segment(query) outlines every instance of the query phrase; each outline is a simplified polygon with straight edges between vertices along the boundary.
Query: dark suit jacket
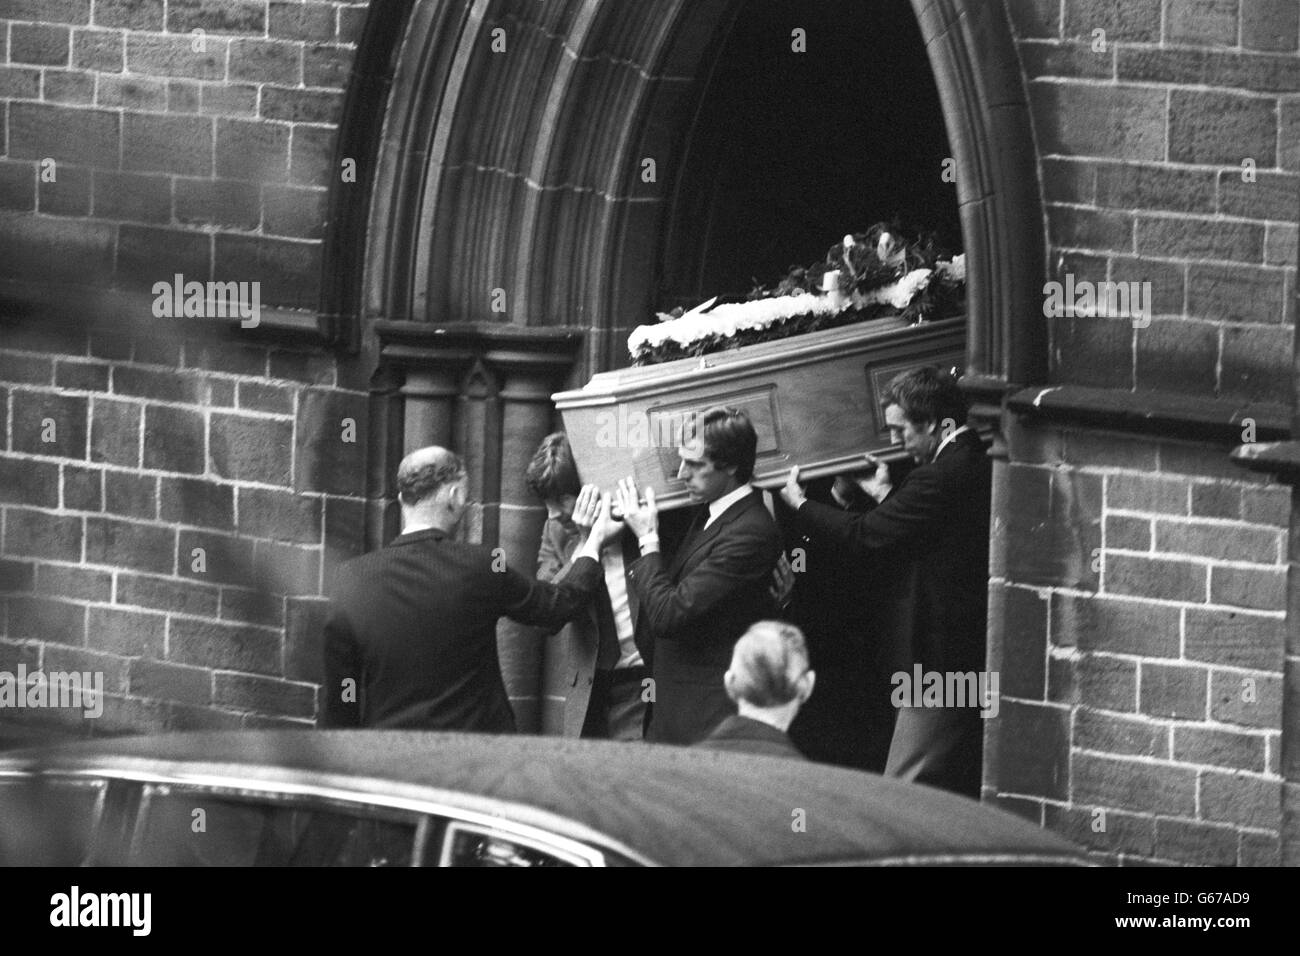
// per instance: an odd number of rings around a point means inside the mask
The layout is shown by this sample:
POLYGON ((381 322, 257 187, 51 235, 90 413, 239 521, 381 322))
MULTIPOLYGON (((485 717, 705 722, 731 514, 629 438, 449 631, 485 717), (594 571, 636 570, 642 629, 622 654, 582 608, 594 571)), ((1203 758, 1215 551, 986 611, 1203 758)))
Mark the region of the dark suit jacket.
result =
POLYGON ((894 564, 891 598, 880 605, 882 631, 888 643, 893 670, 909 670, 917 662, 927 671, 969 671, 983 668, 986 634, 991 464, 977 432, 959 434, 933 461, 916 467, 877 508, 857 515, 809 500, 796 512, 799 527, 814 538, 857 555, 879 557, 894 564))
MULTIPOLYGON (((792 564, 796 567, 792 600, 781 616, 795 623, 804 632, 811 666, 817 673, 816 691, 803 706, 788 731, 791 741, 808 759, 880 773, 886 767, 896 714, 890 700, 893 651, 882 637, 881 605, 890 601, 896 589, 892 578, 894 569, 888 560, 865 560, 827 541, 814 540, 800 530, 793 511, 778 498, 777 517, 792 564)), ((806 486, 808 496, 837 510, 857 513, 874 508, 876 503, 864 493, 846 509, 834 501, 830 479, 815 479, 806 486)))
POLYGON ((787 734, 768 724, 750 718, 734 715, 727 718, 695 746, 714 750, 745 753, 805 760, 804 755, 795 748, 787 734))
MULTIPOLYGON (((777 609, 769 591, 771 574, 782 548, 778 528, 763 503, 761 492, 756 491, 729 507, 711 526, 685 538, 668 564, 660 552, 639 557, 628 569, 629 582, 639 604, 635 636, 644 659, 653 667, 654 697, 648 741, 686 744, 697 742, 722 720, 736 711, 722 684, 734 644, 753 622, 777 616, 777 609)), ((707 520, 707 506, 701 506, 700 524, 707 520)))
POLYGON ((324 633, 325 682, 322 727, 351 726, 513 732, 516 726, 500 671, 496 639, 497 618, 506 616, 525 624, 557 626, 586 607, 601 579, 600 566, 589 558, 580 558, 560 586, 538 582, 507 567, 487 546, 456 542, 440 530, 428 529, 399 536, 385 547, 342 564, 337 571, 324 633), (342 680, 353 678, 360 693, 356 704, 342 701, 342 680))

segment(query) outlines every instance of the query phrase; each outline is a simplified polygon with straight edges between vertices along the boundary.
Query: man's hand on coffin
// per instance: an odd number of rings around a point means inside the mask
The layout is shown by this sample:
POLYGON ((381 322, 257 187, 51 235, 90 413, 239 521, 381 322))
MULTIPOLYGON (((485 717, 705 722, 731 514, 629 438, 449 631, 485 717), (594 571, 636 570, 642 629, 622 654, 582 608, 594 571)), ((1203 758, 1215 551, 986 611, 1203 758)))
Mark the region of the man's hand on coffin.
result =
POLYGON ((871 475, 857 480, 857 484, 862 491, 869 495, 878 503, 883 502, 892 490, 893 486, 891 481, 888 464, 871 454, 865 454, 864 459, 875 468, 871 475))
POLYGON ((578 551, 579 556, 585 555, 599 561, 601 548, 620 534, 624 524, 611 516, 611 502, 609 496, 600 494, 596 486, 586 486, 580 493, 574 512, 576 524, 580 508, 584 509, 583 516, 591 521, 590 528, 578 551), (594 518, 591 513, 594 507, 594 518))
POLYGON ((640 503, 638 492, 633 478, 629 476, 620 480, 615 498, 616 510, 620 512, 623 520, 626 524, 639 539, 657 533, 657 509, 653 488, 646 488, 646 501, 644 505, 640 503))
POLYGON ((571 519, 579 532, 579 547, 587 541, 598 518, 600 507, 600 492, 598 487, 594 485, 584 485, 580 490, 574 505, 571 519))
POLYGON ((797 465, 792 467, 785 484, 780 491, 781 498, 793 509, 798 510, 807 499, 799 482, 800 467, 797 465))

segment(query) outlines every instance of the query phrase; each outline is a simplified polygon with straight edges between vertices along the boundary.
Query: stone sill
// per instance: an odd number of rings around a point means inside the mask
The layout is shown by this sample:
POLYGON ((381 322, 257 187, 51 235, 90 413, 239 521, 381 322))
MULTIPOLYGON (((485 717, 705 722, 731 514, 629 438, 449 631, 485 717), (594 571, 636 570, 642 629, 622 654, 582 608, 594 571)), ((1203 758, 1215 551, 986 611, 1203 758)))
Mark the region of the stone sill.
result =
POLYGON ((1071 385, 1053 386, 1044 385, 1017 391, 1008 398, 1007 405, 1011 411, 1029 419, 1087 425, 1100 428, 1239 445, 1242 441, 1243 421, 1248 418, 1255 420, 1257 439, 1261 442, 1283 440, 1291 438, 1291 409, 1280 403, 1246 403, 1153 391, 1132 391, 1071 385))

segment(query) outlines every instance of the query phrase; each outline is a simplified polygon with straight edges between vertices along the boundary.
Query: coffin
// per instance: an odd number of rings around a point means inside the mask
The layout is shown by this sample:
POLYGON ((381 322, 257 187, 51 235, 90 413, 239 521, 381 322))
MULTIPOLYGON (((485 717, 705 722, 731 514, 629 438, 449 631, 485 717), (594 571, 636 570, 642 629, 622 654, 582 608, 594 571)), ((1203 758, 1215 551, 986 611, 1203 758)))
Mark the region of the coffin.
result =
POLYGON ((893 374, 923 364, 962 368, 965 361, 965 317, 915 325, 887 318, 667 363, 599 373, 582 389, 554 394, 582 481, 610 489, 622 478, 633 474, 639 488, 653 487, 661 510, 689 505, 684 484, 676 476, 679 465, 677 451, 682 425, 713 405, 728 404, 745 408, 754 423, 758 439, 754 484, 767 488, 783 485, 791 465, 800 465, 803 477, 814 478, 862 468, 863 453, 889 453, 892 447, 877 398, 893 374))

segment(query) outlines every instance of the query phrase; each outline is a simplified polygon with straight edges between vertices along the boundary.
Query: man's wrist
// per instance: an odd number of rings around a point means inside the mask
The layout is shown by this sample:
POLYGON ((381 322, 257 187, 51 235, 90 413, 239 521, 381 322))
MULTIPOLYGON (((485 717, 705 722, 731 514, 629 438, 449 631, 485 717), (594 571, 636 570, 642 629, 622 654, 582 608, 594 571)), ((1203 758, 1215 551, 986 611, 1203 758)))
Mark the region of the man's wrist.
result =
POLYGON ((653 530, 639 536, 637 540, 639 549, 643 555, 659 551, 660 542, 657 531, 653 530))

